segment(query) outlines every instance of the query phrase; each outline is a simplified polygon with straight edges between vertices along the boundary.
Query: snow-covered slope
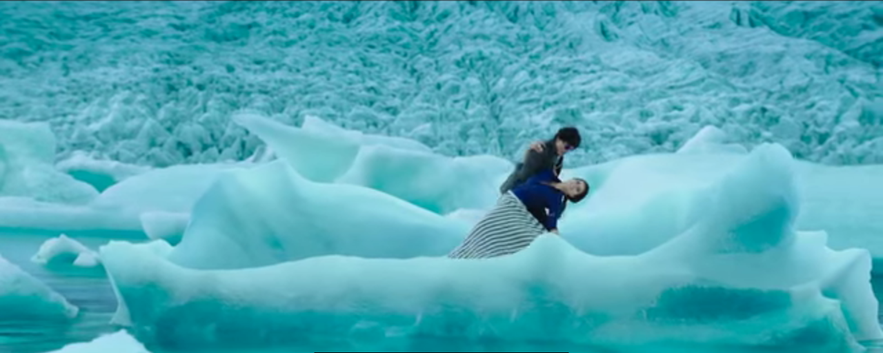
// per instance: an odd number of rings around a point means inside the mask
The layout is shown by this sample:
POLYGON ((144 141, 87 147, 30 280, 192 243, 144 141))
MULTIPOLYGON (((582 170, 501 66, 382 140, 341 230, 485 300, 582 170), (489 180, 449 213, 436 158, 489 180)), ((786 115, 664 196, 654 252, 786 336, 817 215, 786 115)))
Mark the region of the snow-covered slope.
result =
POLYGON ((0 2, 0 119, 50 122, 59 140, 61 160, 78 150, 93 151, 93 158, 156 166, 248 158, 263 142, 230 121, 232 113, 249 109, 290 125, 298 125, 307 114, 365 132, 411 137, 447 155, 491 154, 513 158, 529 140, 547 137, 561 124, 576 124, 584 130, 586 144, 568 160, 577 166, 635 153, 673 151, 705 125, 717 125, 738 143, 781 142, 798 158, 832 164, 883 163, 883 89, 881 74, 883 5, 873 2, 320 2, 180 2, 174 3, 0 2))

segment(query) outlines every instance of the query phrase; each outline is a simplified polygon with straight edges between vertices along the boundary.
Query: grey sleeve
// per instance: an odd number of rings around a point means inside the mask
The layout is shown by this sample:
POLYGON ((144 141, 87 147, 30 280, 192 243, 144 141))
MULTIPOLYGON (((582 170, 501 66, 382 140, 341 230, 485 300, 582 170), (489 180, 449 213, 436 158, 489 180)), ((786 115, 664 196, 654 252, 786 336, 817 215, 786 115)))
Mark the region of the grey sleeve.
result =
POLYGON ((504 194, 512 189, 517 183, 517 176, 519 173, 520 164, 516 168, 509 176, 501 185, 499 190, 500 194, 504 194))
POLYGON ((524 182, 532 176, 545 169, 553 168, 553 165, 549 165, 548 160, 543 154, 532 150, 530 150, 525 157, 524 163, 517 165, 515 170, 500 187, 500 192, 505 193, 520 184, 524 182))
POLYGON ((549 169, 553 166, 547 163, 548 158, 545 158, 544 154, 533 150, 530 150, 526 156, 523 166, 519 171, 519 176, 520 180, 524 181, 536 174, 545 169, 549 169))
POLYGON ((518 184, 518 175, 521 168, 523 164, 521 163, 515 164, 515 168, 506 180, 500 186, 500 194, 504 194, 513 188, 518 184))

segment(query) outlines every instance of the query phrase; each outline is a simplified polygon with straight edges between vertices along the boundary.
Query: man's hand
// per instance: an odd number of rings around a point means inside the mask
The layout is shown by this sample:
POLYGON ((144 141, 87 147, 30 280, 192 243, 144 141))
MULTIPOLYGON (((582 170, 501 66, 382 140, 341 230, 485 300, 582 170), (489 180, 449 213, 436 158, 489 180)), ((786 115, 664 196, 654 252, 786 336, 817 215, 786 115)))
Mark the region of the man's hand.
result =
POLYGON ((560 234, 557 228, 555 229, 550 230, 550 232, 556 234, 556 235, 560 235, 560 234))
POLYGON ((529 148, 525 152, 525 157, 529 154, 531 150, 532 150, 538 153, 542 153, 544 149, 544 142, 542 141, 536 141, 531 143, 529 148))

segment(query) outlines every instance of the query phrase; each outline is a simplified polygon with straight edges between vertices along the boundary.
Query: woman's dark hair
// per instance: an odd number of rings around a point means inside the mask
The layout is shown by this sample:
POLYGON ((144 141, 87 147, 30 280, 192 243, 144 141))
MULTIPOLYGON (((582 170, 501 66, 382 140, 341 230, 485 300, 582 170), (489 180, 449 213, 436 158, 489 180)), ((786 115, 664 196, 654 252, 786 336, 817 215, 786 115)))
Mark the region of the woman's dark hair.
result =
POLYGON ((574 178, 574 180, 577 180, 585 184, 585 189, 580 193, 572 197, 568 196, 565 196, 568 200, 569 201, 573 203, 577 203, 584 199, 590 189, 590 185, 584 179, 578 178, 574 178))

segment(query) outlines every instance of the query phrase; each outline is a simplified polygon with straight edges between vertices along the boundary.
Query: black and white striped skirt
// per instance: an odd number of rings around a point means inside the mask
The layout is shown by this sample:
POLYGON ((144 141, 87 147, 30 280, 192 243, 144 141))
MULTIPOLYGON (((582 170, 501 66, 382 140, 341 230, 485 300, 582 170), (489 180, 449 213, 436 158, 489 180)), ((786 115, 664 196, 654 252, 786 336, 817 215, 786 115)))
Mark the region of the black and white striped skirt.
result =
POLYGON ((474 227, 463 243, 447 255, 451 258, 487 258, 511 254, 519 251, 529 246, 534 239, 547 231, 526 208, 520 200, 509 191, 500 197, 496 206, 480 221, 474 227))

